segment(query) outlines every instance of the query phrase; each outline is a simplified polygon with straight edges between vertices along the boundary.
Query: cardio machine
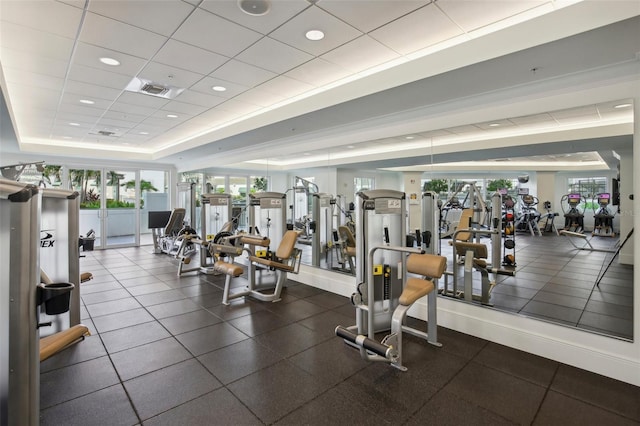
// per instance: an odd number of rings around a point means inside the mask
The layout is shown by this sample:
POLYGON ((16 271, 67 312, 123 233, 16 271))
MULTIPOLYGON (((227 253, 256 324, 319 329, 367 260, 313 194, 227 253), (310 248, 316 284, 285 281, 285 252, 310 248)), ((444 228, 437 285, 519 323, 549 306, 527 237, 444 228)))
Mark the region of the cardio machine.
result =
POLYGON ((613 222, 614 214, 611 213, 608 208, 611 200, 611 193, 600 193, 596 195, 599 207, 596 211, 594 206, 594 228, 592 234, 593 236, 614 237, 616 234, 613 228, 613 222))
POLYGON ((529 194, 523 194, 521 197, 522 207, 520 215, 516 221, 515 226, 516 230, 523 231, 529 231, 532 236, 538 235, 542 237, 542 233, 539 228, 538 223, 540 219, 540 214, 535 207, 539 202, 538 198, 529 194))
POLYGON ((561 199, 561 204, 565 219, 565 225, 563 229, 566 231, 578 233, 582 233, 584 229, 584 209, 579 206, 583 203, 583 199, 581 195, 576 193, 565 194, 561 199), (565 210, 564 203, 568 204, 568 210, 565 210))

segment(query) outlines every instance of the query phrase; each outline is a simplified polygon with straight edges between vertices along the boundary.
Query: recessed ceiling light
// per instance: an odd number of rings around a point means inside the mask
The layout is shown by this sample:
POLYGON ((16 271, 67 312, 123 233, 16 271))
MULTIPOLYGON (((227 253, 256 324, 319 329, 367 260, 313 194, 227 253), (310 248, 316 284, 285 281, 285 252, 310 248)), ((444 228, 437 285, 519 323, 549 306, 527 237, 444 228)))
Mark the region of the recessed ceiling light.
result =
POLYGON ((70 122, 69 125, 74 126, 80 126, 80 124, 75 122, 70 122))
POLYGON ((113 58, 107 57, 102 57, 98 60, 104 64, 111 66, 119 66, 120 64, 121 63, 117 60, 113 58))
POLYGON ((309 40, 313 41, 317 41, 323 39, 325 35, 321 30, 310 30, 306 32, 305 37, 309 40))
POLYGON ((627 103, 623 103, 625 104, 619 104, 614 106, 614 108, 618 109, 630 107, 633 104, 627 103))
POLYGON ((492 127, 499 127, 500 125, 500 123, 491 123, 487 126, 492 127))
POLYGON ((81 103, 91 105, 91 104, 95 104, 95 102, 91 100, 86 99, 82 99, 78 101, 81 103))
POLYGON ((354 147, 354 145, 348 145, 347 148, 349 149, 353 149, 354 147))
POLYGON ((138 133, 141 135, 147 135, 150 133, 142 131, 138 133))
POLYGON ((166 117, 169 118, 177 118, 178 116, 174 114, 167 114, 166 117))
POLYGON ((405 139, 407 140, 411 140, 415 138, 414 136, 406 136, 405 139))
POLYGON ((212 90, 220 92, 223 92, 227 90, 226 87, 222 86, 214 86, 213 85, 212 90))

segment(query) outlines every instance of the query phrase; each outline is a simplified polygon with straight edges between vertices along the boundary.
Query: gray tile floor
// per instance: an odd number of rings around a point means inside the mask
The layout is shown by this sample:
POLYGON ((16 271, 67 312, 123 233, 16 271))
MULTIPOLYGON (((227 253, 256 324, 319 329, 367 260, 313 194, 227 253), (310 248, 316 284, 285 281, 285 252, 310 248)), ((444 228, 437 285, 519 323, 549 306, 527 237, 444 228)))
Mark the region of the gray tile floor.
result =
POLYGON ((409 372, 400 372, 382 363, 366 363, 357 352, 332 335, 336 324, 353 324, 353 308, 346 298, 290 281, 284 290, 282 302, 268 303, 238 300, 230 306, 221 305, 223 278, 205 275, 176 277, 175 261, 165 255, 152 255, 148 247, 91 252, 80 261, 83 270, 92 272, 95 278, 82 286, 83 322, 89 326, 93 335, 41 364, 41 423, 57 425, 123 425, 376 424, 599 424, 640 424, 640 388, 440 327, 439 338, 444 347, 436 348, 410 336, 405 338, 404 355, 409 372))

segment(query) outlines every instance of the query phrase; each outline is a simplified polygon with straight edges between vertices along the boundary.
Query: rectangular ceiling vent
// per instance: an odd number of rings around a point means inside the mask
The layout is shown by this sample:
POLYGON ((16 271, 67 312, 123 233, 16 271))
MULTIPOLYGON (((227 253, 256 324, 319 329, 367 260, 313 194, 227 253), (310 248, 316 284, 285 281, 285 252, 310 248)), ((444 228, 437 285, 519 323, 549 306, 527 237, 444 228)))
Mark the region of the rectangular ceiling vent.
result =
POLYGON ((153 95, 160 96, 168 92, 170 89, 167 87, 155 84, 149 83, 143 85, 140 90, 142 92, 153 95))
POLYGON ((97 132, 98 135, 110 137, 115 135, 115 132, 108 131, 102 130, 101 130, 97 132))
POLYGON ((139 77, 134 77, 130 82, 125 89, 127 91, 168 99, 173 99, 185 90, 184 89, 160 83, 155 82, 139 77))

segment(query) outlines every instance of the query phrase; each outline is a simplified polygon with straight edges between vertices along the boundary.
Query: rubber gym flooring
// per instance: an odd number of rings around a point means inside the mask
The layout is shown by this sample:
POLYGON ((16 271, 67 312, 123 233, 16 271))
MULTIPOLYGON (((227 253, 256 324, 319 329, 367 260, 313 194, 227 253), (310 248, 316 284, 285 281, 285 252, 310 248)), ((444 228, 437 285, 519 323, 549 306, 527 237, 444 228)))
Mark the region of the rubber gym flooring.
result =
MULTIPOLYGON (((357 352, 332 334, 336 324, 349 325, 354 322, 353 308, 346 298, 290 281, 277 304, 239 300, 227 307, 221 304, 223 277, 199 275, 176 277, 176 261, 165 255, 149 254, 150 247, 90 251, 81 261, 81 270, 93 272, 95 279, 82 285, 82 319, 93 335, 41 364, 41 424, 46 425, 236 425, 449 424, 454 425, 563 424, 631 425, 640 423, 640 388, 440 327, 438 331, 443 347, 438 349, 410 336, 405 337, 404 357, 408 372, 400 372, 385 364, 364 362, 357 352)), ((529 261, 523 252, 517 262, 534 268, 536 251, 529 251, 529 261)))

